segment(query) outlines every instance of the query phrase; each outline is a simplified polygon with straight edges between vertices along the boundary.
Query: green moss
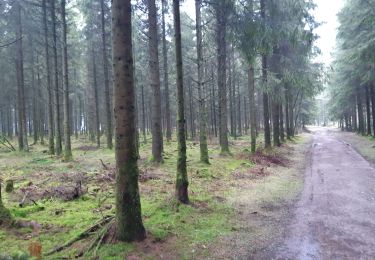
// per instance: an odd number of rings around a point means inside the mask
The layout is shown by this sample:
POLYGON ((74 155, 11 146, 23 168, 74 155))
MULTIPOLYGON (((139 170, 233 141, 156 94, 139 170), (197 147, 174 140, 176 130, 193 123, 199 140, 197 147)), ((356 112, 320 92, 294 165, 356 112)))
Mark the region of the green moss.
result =
POLYGON ((98 252, 97 256, 99 259, 112 260, 120 260, 125 259, 128 254, 134 250, 134 246, 132 244, 126 243, 118 243, 120 244, 108 245, 106 244, 101 246, 99 251, 98 252))
MULTIPOLYGON (((231 233, 235 214, 233 203, 229 198, 236 194, 233 185, 233 172, 240 171, 246 171, 254 166, 248 159, 250 143, 248 136, 243 136, 238 138, 236 145, 230 147, 232 154, 228 156, 220 156, 219 146, 209 146, 211 166, 200 162, 199 145, 193 145, 192 141, 187 142, 187 148, 188 160, 187 165, 189 184, 190 205, 177 205, 174 196, 174 189, 177 159, 177 141, 172 141, 164 144, 164 163, 160 165, 155 165, 147 160, 151 155, 151 143, 141 144, 139 167, 151 172, 155 169, 160 178, 141 183, 141 192, 142 212, 144 224, 147 230, 155 240, 170 242, 170 238, 178 237, 176 241, 171 239, 176 253, 183 258, 192 259, 196 254, 191 252, 198 248, 202 249, 202 256, 210 256, 208 251, 201 248, 200 244, 209 245, 215 243, 222 237, 231 233)), ((103 183, 89 183, 89 193, 80 199, 67 202, 56 200, 37 201, 38 206, 28 206, 20 209, 17 204, 8 199, 11 194, 5 194, 4 202, 16 219, 39 222, 42 226, 42 230, 37 238, 41 243, 45 252, 70 240, 108 214, 114 214, 114 201, 113 188, 108 186, 104 192, 108 197, 104 204, 111 204, 113 208, 102 211, 97 210, 103 205, 98 201, 105 195, 100 193, 91 196, 94 187, 101 187, 103 183)), ((16 177, 27 181, 16 181, 15 189, 22 187, 30 181, 37 183, 42 180, 36 180, 33 174, 43 172, 51 172, 55 174, 75 172, 85 172, 90 178, 102 172, 103 168, 99 160, 100 159, 114 167, 114 152, 107 149, 102 149, 83 151, 79 147, 91 144, 84 139, 80 140, 72 140, 73 149, 76 161, 65 163, 58 159, 40 153, 47 148, 38 145, 34 146, 32 152, 25 154, 16 152, 12 153, 0 153, 0 172, 4 173, 1 177, 16 177)), ((256 205, 285 198, 293 197, 301 184, 294 178, 281 178, 286 176, 276 175, 255 183, 243 199, 249 200, 256 205)), ((97 251, 99 259, 124 259, 128 253, 137 250, 134 245, 123 243, 112 245, 104 245, 97 251)), ((0 230, 0 248, 6 248, 8 254, 13 254, 28 247, 29 241, 21 239, 13 232, 0 230)), ((73 257, 79 247, 90 241, 91 237, 53 256, 55 257, 73 257)), ((58 185, 58 180, 50 179, 47 185, 58 185)))

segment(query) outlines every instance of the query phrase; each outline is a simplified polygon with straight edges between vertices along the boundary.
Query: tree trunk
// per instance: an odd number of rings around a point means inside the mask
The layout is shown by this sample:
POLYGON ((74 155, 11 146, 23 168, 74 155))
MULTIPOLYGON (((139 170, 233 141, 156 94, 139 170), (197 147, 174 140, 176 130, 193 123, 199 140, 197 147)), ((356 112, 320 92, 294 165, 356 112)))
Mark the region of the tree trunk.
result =
POLYGON ((207 121, 205 97, 203 95, 203 64, 202 43, 203 45, 202 36, 202 32, 201 9, 201 4, 202 0, 195 0, 196 18, 196 24, 197 46, 197 56, 198 78, 198 91, 199 113, 199 129, 200 151, 200 161, 204 163, 209 163, 208 147, 207 142, 207 128, 206 121, 207 121))
POLYGON ((51 84, 50 60, 49 53, 48 29, 47 16, 47 11, 46 0, 43 0, 42 4, 43 14, 44 39, 45 65, 47 81, 48 106, 48 137, 49 143, 48 141, 49 153, 51 155, 55 154, 54 145, 54 132, 53 125, 54 127, 53 114, 53 92, 51 84))
POLYGON ((16 1, 16 21, 17 25, 16 30, 16 38, 20 40, 18 40, 16 46, 17 50, 16 61, 17 83, 18 93, 18 113, 19 129, 18 133, 19 151, 28 151, 28 145, 26 123, 26 111, 25 102, 24 71, 22 38, 23 34, 22 30, 22 26, 21 7, 19 1, 16 1))
POLYGON ((94 48, 92 45, 92 52, 93 80, 93 84, 94 100, 95 106, 94 104, 95 110, 95 123, 96 141, 97 147, 100 147, 100 124, 99 105, 98 90, 97 75, 96 64, 94 48))
POLYGON ((138 179, 139 171, 137 163, 136 132, 135 118, 136 116, 134 95, 135 91, 133 73, 132 37, 131 12, 131 0, 113 0, 112 5, 112 24, 113 46, 114 95, 116 144, 116 218, 117 237, 120 241, 128 241, 143 240, 146 235, 142 220, 140 198, 138 184, 138 179))
POLYGON ((175 28, 175 47, 176 59, 177 81, 176 83, 177 87, 177 99, 178 111, 177 115, 178 133, 178 156, 177 165, 176 188, 176 196, 178 201, 185 204, 189 203, 188 190, 188 181, 186 159, 187 161, 186 148, 185 126, 184 105, 184 97, 183 74, 183 66, 181 36, 180 13, 180 0, 173 0, 174 30, 175 28))
POLYGON ((107 49, 107 44, 105 28, 105 15, 104 0, 100 0, 101 10, 101 25, 102 47, 103 68, 104 76, 104 94, 105 100, 106 122, 106 126, 107 148, 112 150, 113 146, 113 142, 112 138, 113 134, 112 125, 112 119, 110 94, 109 81, 109 77, 107 49))
POLYGON ((279 146, 281 145, 280 140, 280 125, 279 110, 279 106, 278 102, 274 97, 272 101, 273 121, 273 142, 274 146, 279 146))
POLYGON ((218 80, 219 120, 219 140, 221 148, 221 153, 229 153, 228 133, 227 118, 227 107, 226 70, 226 57, 227 52, 226 48, 227 44, 226 38, 227 28, 228 12, 225 3, 227 1, 218 1, 215 7, 216 25, 217 54, 218 62, 218 68, 217 72, 218 80))
MULTIPOLYGON (((265 148, 267 148, 271 147, 271 139, 270 126, 269 105, 269 99, 267 91, 263 91, 263 108, 264 128, 265 148)), ((268 79, 267 66, 267 57, 264 53, 262 56, 262 77, 263 87, 266 88, 268 79)), ((266 9, 265 0, 261 0, 260 3, 262 20, 265 21, 266 17, 266 9)))
POLYGON ((63 53, 62 51, 63 57, 63 94, 64 116, 63 126, 64 126, 64 161, 70 161, 72 158, 70 134, 70 122, 69 87, 69 77, 68 64, 67 41, 67 32, 66 13, 65 8, 66 4, 66 0, 61 0, 61 8, 62 30, 62 37, 63 53))
POLYGON ((362 96, 360 91, 358 87, 357 90, 357 99, 358 117, 358 133, 362 134, 363 136, 365 133, 364 118, 363 109, 362 100, 362 96))
POLYGON ((231 55, 229 55, 228 60, 228 81, 229 100, 229 105, 230 119, 229 117, 230 125, 230 135, 235 138, 236 138, 236 126, 235 117, 236 115, 234 107, 236 106, 234 105, 235 99, 235 87, 233 83, 232 76, 232 60, 231 55))
POLYGON ((255 81, 253 64, 249 64, 248 73, 248 84, 249 90, 250 118, 250 124, 251 144, 251 151, 254 152, 256 151, 256 121, 255 100, 255 81))
MULTIPOLYGON (((212 81, 212 102, 213 114, 213 118, 214 134, 216 138, 218 136, 217 129, 217 119, 216 104, 215 87, 214 81, 212 81)), ((212 68, 212 80, 214 80, 214 73, 212 68)))
POLYGON ((281 142, 285 142, 285 136, 284 125, 284 121, 283 106, 281 102, 279 108, 280 124, 280 134, 281 142))
POLYGON ((160 81, 159 63, 158 46, 157 21, 157 13, 156 9, 155 0, 147 0, 148 7, 149 45, 149 58, 150 80, 151 88, 153 92, 152 101, 152 156, 154 161, 160 163, 162 162, 163 140, 162 132, 161 111, 161 104, 160 81))
POLYGON ((55 133, 55 151, 56 155, 60 156, 62 152, 62 142, 61 133, 60 106, 60 97, 59 80, 58 75, 59 73, 58 68, 58 64, 57 45, 56 18, 55 1, 51 1, 51 7, 52 25, 53 41, 54 71, 54 82, 55 80, 54 89, 54 95, 55 109, 54 113, 55 130, 54 135, 55 133))
MULTIPOLYGON (((265 148, 270 148, 271 146, 271 138, 270 125, 269 104, 269 99, 268 95, 266 91, 263 91, 263 108, 264 128, 264 132, 265 148)), ((267 83, 267 79, 268 75, 267 70, 267 57, 264 55, 262 55, 262 81, 264 86, 262 87, 266 87, 267 83)))
POLYGON ((370 86, 366 85, 366 110, 367 126, 367 135, 371 135, 372 134, 371 129, 371 117, 370 100, 370 94, 369 87, 370 86))
MULTIPOLYGON (((39 127, 39 117, 40 115, 38 109, 38 102, 37 98, 38 98, 38 93, 37 88, 35 82, 35 62, 33 40, 31 34, 28 35, 29 43, 30 51, 31 51, 30 55, 30 59, 31 69, 30 67, 31 73, 31 80, 32 108, 32 126, 33 142, 34 146, 38 141, 39 127)), ((40 87, 40 85, 37 86, 40 87)))
POLYGON ((372 112, 373 132, 374 138, 375 136, 375 83, 374 85, 373 81, 370 89, 371 100, 372 108, 372 112))
POLYGON ((195 117, 194 113, 193 96, 192 84, 190 80, 189 79, 187 86, 188 84, 188 88, 189 104, 189 108, 190 124, 191 140, 194 140, 195 138, 195 130, 194 117, 195 117))
POLYGON ((166 116, 165 114, 166 120, 166 135, 167 141, 171 141, 172 132, 171 121, 170 102, 169 85, 168 70, 168 66, 167 47, 166 34, 165 13, 167 12, 166 7, 167 0, 162 0, 162 32, 163 36, 162 40, 163 46, 163 56, 164 78, 164 88, 165 102, 166 116))
POLYGON ((242 117, 241 100, 240 85, 239 81, 237 85, 238 86, 237 93, 237 115, 238 133, 236 133, 240 136, 242 136, 242 117))
POLYGON ((142 83, 141 88, 141 93, 142 109, 142 125, 143 139, 143 143, 145 144, 147 143, 146 132, 146 120, 145 109, 144 92, 144 87, 142 83))
POLYGON ((290 103, 289 106, 289 122, 290 136, 293 137, 294 137, 295 133, 294 132, 294 114, 295 106, 299 97, 299 93, 297 94, 296 99, 293 103, 293 101, 292 95, 290 90, 288 93, 289 94, 288 99, 290 103))

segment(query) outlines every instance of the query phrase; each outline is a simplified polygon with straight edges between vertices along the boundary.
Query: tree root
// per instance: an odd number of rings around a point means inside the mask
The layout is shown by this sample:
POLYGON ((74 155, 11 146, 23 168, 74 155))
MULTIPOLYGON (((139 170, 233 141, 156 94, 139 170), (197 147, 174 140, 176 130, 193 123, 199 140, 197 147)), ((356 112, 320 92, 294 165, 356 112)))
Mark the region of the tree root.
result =
MULTIPOLYGON (((107 232, 112 221, 113 219, 114 221, 114 216, 107 216, 94 225, 90 227, 75 237, 64 244, 60 246, 56 247, 50 251, 44 254, 45 256, 49 256, 56 253, 61 251, 71 246, 75 243, 89 236, 93 233, 99 231, 93 241, 90 245, 86 253, 93 249, 96 246, 95 254, 97 252, 96 251, 100 246, 102 242, 104 237, 107 232)), ((84 254, 82 251, 81 254, 77 256, 79 257, 84 254)))

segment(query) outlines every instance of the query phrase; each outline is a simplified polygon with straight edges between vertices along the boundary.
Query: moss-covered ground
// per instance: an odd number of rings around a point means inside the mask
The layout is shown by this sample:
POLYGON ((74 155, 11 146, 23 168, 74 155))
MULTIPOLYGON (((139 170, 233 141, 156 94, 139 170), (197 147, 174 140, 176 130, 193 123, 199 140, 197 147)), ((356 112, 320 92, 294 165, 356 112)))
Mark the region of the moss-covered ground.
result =
POLYGON ((352 132, 343 132, 336 128, 336 129, 331 130, 336 132, 341 139, 346 142, 353 146, 355 150, 356 150, 365 158, 369 161, 375 164, 375 138, 372 136, 362 135, 352 132))
MULTIPOLYGON (((260 248, 270 239, 272 232, 279 229, 285 214, 282 205, 295 199, 302 186, 304 154, 309 139, 309 135, 302 135, 279 148, 254 155, 249 152, 249 137, 245 136, 230 140, 231 155, 225 156, 220 155, 220 148, 212 140, 209 146, 210 165, 199 163, 199 143, 195 141, 188 141, 188 165, 190 205, 177 205, 174 199, 174 182, 176 170, 177 146, 175 141, 164 144, 164 163, 159 166, 151 163, 151 140, 146 144, 140 144, 140 184, 143 220, 148 233, 147 241, 138 243, 102 244, 95 253, 86 251, 93 237, 91 236, 76 243, 64 250, 44 259, 73 258, 80 253, 84 253, 83 259, 122 259, 129 257, 152 259, 159 258, 204 258, 208 256, 231 257, 228 253, 232 250, 238 250, 238 256, 250 254, 260 248)), ((4 180, 12 179, 15 183, 15 190, 11 193, 3 193, 4 204, 10 211, 14 219, 22 223, 30 223, 20 227, 9 227, 0 229, 0 255, 20 255, 22 251, 27 253, 31 244, 40 244, 44 253, 72 239, 105 216, 114 214, 114 192, 113 188, 114 152, 104 148, 96 149, 94 145, 82 137, 73 142, 73 161, 65 162, 46 153, 47 147, 40 145, 32 145, 29 153, 0 151, 0 177, 4 180), (58 191, 74 187, 78 179, 82 184, 83 195, 73 200, 66 199, 63 192, 58 191), (34 198, 20 208, 19 203, 27 192, 27 197, 34 198)))

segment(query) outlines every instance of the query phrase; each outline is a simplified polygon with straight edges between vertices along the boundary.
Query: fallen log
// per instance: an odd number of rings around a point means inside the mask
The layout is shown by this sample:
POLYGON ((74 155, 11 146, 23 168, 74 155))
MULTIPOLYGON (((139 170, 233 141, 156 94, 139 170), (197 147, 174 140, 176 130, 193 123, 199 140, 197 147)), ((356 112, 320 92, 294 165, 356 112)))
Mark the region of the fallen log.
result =
POLYGON ((87 237, 92 233, 97 231, 105 225, 109 223, 110 221, 114 219, 114 216, 107 216, 94 225, 90 227, 75 237, 64 244, 60 246, 56 247, 50 251, 44 254, 45 256, 49 256, 56 253, 61 251, 71 246, 75 243, 87 237))

